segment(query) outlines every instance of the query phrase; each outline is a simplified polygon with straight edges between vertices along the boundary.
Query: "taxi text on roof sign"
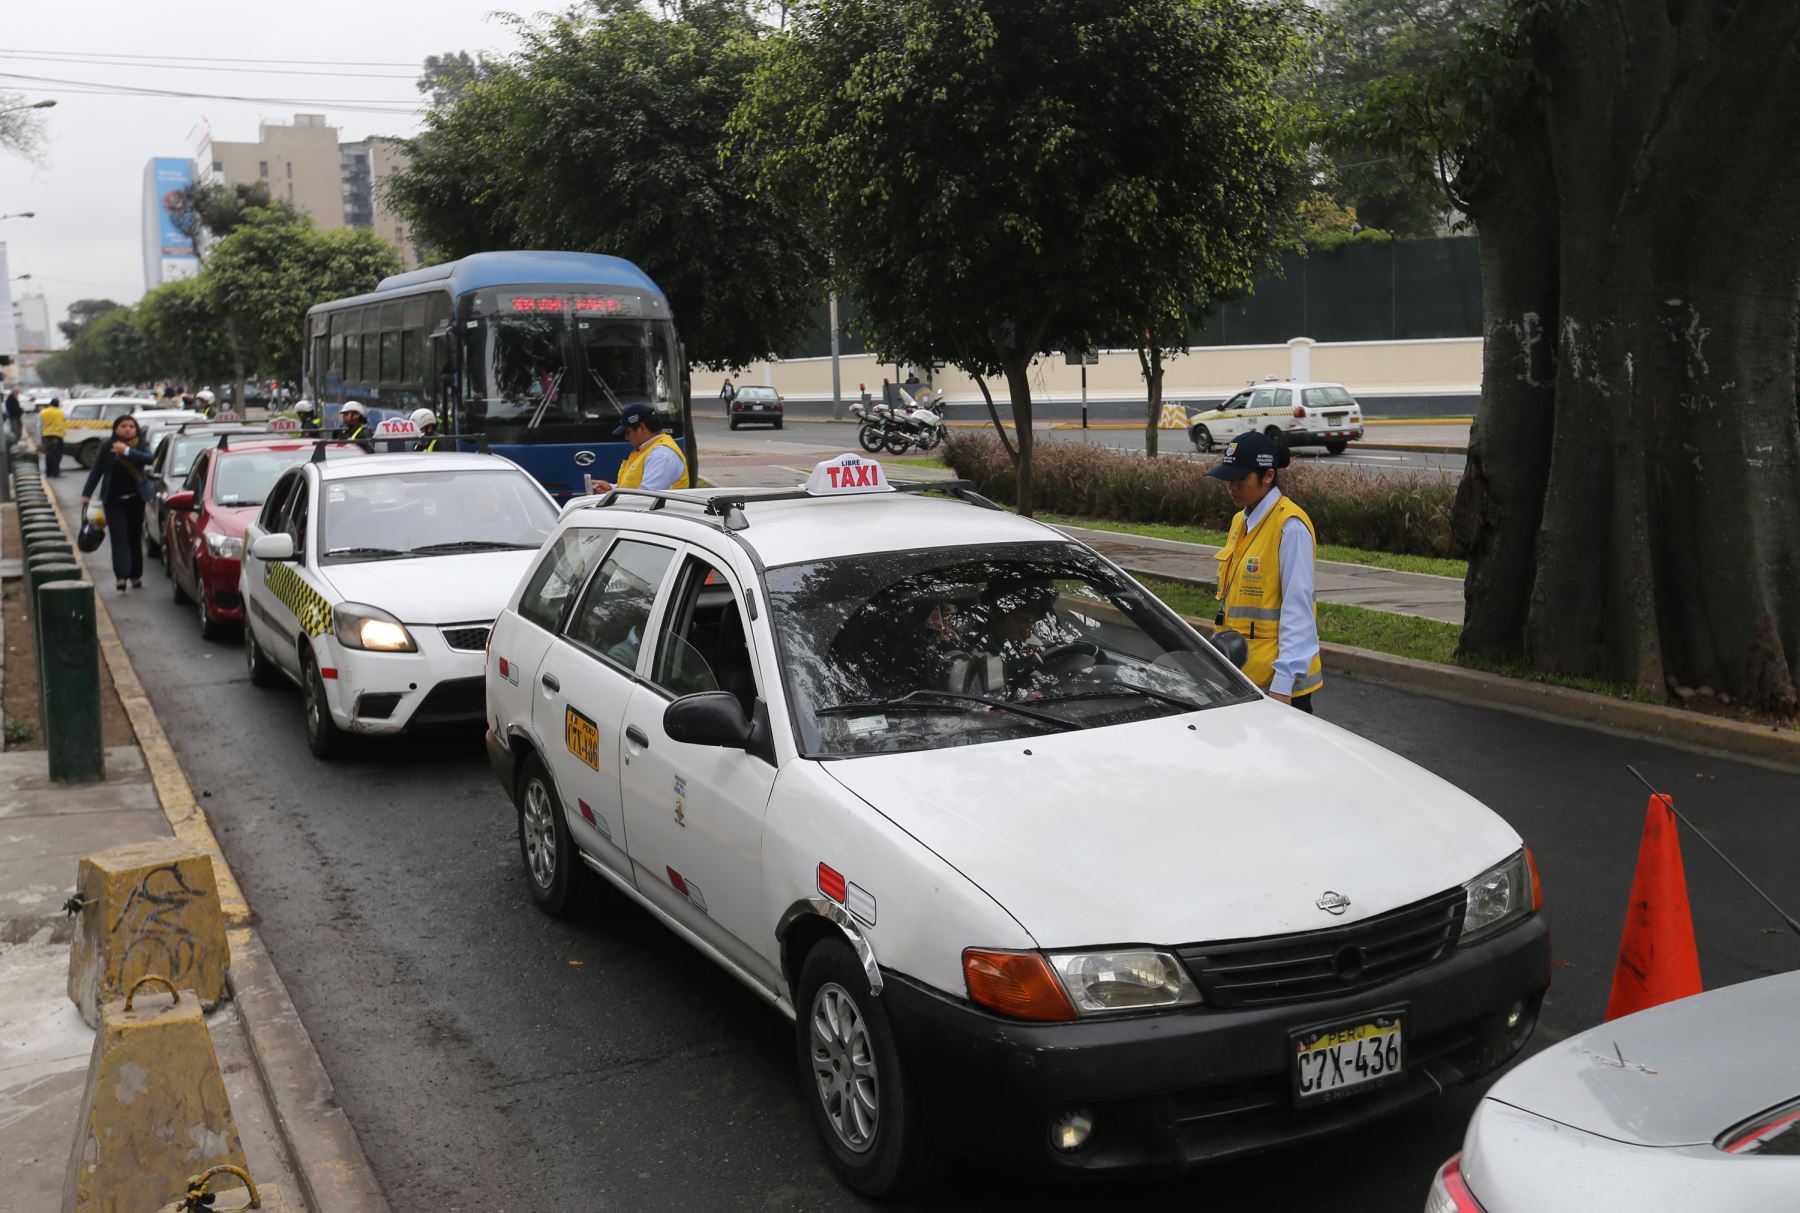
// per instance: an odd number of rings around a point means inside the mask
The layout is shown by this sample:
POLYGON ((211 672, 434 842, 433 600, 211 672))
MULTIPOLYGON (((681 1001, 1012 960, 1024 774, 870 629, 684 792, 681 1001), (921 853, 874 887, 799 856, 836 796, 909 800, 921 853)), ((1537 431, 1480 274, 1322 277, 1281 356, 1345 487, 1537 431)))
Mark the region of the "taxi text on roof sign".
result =
POLYGON ((833 459, 822 461, 815 466, 805 486, 807 494, 820 496, 862 494, 895 491, 888 482, 883 468, 877 461, 850 453, 845 453, 833 459))
POLYGON ((417 436, 419 428, 408 418, 389 418, 381 421, 377 426, 375 431, 376 437, 400 437, 417 436))

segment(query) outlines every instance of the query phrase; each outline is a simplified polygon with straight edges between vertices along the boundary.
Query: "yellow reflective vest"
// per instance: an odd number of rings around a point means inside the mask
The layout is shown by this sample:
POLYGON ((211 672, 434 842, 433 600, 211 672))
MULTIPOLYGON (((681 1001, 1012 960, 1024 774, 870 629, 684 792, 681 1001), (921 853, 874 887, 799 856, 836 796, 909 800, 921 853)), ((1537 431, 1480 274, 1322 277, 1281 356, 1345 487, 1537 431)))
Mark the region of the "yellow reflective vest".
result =
POLYGON ((65 415, 59 407, 47 406, 39 411, 40 436, 44 438, 64 438, 66 433, 66 424, 65 415))
POLYGON ((691 487, 686 459, 678 444, 666 434, 658 434, 651 441, 632 453, 622 462, 615 484, 621 488, 641 488, 645 463, 650 452, 660 446, 673 451, 682 462, 682 473, 669 488, 680 489, 691 487))
MULTIPOLYGON (((1244 635, 1249 643, 1249 656, 1243 668, 1246 675, 1266 691, 1274 678, 1273 665, 1280 653, 1279 630, 1283 598, 1280 564, 1280 536, 1288 518, 1300 519, 1316 542, 1316 531, 1307 514, 1283 493, 1250 535, 1245 534, 1246 513, 1240 510, 1234 518, 1226 545, 1217 554, 1223 625, 1244 635)), ((1291 694, 1297 696, 1315 691, 1323 684, 1320 656, 1316 651, 1305 675, 1294 683, 1291 694)))

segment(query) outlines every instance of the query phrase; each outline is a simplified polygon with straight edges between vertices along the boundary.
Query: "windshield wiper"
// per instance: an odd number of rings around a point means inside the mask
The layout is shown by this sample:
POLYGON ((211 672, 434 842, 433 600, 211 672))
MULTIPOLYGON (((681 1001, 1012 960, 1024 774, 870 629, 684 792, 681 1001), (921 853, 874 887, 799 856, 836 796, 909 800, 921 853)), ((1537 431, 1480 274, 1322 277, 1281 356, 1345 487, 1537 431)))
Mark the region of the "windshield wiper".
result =
POLYGON ((535 549, 540 545, 506 541, 482 540, 463 540, 423 545, 409 549, 407 554, 435 554, 459 552, 463 551, 535 549))
POLYGON ((1065 702, 1118 697, 1124 691, 1160 701, 1187 711, 1204 710, 1203 706, 1182 698, 1121 681, 1111 684, 1118 689, 1100 690, 1042 697, 1042 702, 1065 702))
POLYGON ((324 555, 328 557, 345 556, 379 558, 392 557, 399 557, 407 554, 397 550, 377 547, 347 547, 349 548, 330 549, 324 555))
POLYGON ((965 703, 1001 710, 1066 729, 1077 728, 1077 723, 1066 718, 987 696, 922 688, 890 700, 839 704, 818 709, 816 715, 853 714, 889 710, 960 706, 965 703))

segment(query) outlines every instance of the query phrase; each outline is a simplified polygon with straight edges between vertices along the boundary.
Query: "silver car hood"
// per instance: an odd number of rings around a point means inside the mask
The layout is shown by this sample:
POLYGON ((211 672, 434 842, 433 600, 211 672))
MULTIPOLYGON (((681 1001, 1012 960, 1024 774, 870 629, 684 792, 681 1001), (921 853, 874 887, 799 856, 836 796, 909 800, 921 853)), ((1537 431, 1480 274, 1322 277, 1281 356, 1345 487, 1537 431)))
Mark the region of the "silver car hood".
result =
POLYGON ((1634 1145, 1658 1147, 1705 1145, 1736 1123, 1800 1096, 1800 1056, 1794 1049, 1795 1026, 1800 1025, 1800 972, 1792 972, 1710 991, 1603 1024, 1546 1049, 1498 1080, 1487 1098, 1593 1134, 1634 1145))

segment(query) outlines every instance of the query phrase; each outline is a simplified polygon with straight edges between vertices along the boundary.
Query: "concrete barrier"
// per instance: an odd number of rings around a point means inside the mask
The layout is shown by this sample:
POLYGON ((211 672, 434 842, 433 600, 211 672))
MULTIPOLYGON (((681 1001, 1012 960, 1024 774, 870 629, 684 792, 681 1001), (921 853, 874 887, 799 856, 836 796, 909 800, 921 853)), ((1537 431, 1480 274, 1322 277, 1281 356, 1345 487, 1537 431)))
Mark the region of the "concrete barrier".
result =
POLYGON ((42 716, 51 781, 72 783, 93 782, 104 778, 98 649, 94 584, 85 580, 46 581, 38 590, 35 605, 38 622, 42 716))
POLYGON ((212 864, 208 855, 170 838, 120 847, 81 858, 76 888, 83 907, 71 947, 67 992, 88 1024, 99 1026, 99 1009, 146 975, 162 976, 183 989, 193 990, 208 1011, 224 1000, 230 953, 212 864))
POLYGON ((199 1003, 191 991, 181 994, 165 979, 148 975, 136 984, 158 982, 168 987, 174 1001, 165 1004, 156 993, 135 1006, 136 990, 103 1005, 65 1182, 63 1213, 138 1213, 160 1201, 159 1193, 184 1191, 187 1176, 219 1164, 247 1166, 217 1058, 199 1003))

